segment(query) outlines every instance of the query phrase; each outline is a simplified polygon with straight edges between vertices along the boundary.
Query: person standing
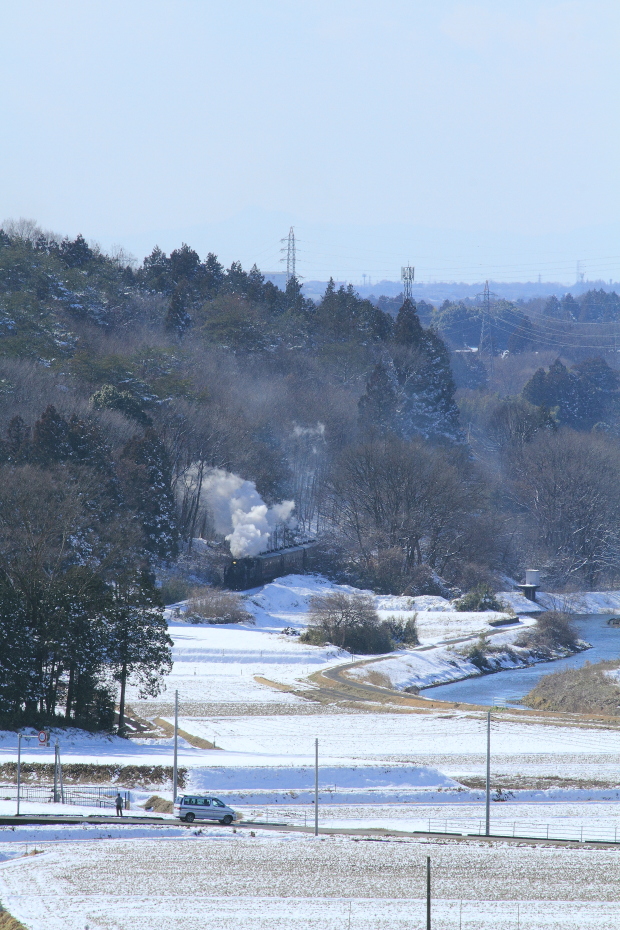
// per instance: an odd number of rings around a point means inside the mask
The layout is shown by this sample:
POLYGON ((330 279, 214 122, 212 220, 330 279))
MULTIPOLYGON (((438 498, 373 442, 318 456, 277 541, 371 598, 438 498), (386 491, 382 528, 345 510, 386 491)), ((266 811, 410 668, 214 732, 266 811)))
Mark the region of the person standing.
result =
POLYGON ((119 791, 117 794, 115 801, 116 812, 117 816, 123 816, 123 799, 119 791))

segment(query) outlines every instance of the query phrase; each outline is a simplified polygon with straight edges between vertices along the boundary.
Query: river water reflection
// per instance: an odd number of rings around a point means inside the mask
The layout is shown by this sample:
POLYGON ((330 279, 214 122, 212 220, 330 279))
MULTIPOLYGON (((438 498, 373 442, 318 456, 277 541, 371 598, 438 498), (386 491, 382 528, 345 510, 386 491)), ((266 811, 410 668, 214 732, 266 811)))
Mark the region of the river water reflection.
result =
POLYGON ((620 657, 620 627, 609 627, 606 622, 612 614, 574 617, 574 622, 580 632, 582 638, 592 644, 592 648, 571 657, 522 669, 509 670, 425 689, 419 695, 431 699, 470 703, 488 706, 498 706, 514 704, 532 689, 543 675, 562 670, 580 667, 588 661, 592 663, 620 657))

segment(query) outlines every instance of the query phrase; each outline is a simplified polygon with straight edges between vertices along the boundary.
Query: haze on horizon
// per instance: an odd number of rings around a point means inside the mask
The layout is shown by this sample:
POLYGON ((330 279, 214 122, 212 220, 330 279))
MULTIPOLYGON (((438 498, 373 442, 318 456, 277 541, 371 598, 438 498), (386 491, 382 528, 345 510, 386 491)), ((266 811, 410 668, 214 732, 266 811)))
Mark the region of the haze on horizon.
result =
POLYGON ((280 270, 280 240, 293 224, 299 238, 299 271, 305 278, 397 278, 403 263, 415 264, 417 280, 574 280, 578 261, 587 278, 620 279, 620 193, 617 182, 620 7, 609 0, 462 0, 387 0, 379 6, 366 0, 281 0, 212 2, 208 0, 109 0, 105 5, 59 0, 53 4, 12 5, 4 0, 0 38, 4 143, 1 149, 2 217, 27 217, 52 230, 126 248, 141 260, 156 243, 168 251, 186 241, 203 255, 214 250, 227 265, 234 260, 269 271, 280 270))

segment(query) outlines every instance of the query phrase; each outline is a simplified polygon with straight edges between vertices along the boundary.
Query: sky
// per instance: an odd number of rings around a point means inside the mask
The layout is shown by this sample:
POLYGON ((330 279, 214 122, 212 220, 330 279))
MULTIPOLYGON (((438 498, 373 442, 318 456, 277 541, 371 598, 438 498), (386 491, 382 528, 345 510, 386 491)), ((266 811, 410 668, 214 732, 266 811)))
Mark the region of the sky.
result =
POLYGON ((402 264, 414 264, 418 281, 537 280, 620 279, 620 187, 618 183, 620 56, 620 5, 614 0, 265 0, 108 0, 104 3, 75 0, 0 1, 0 218, 30 218, 46 229, 99 242, 107 250, 120 245, 141 260, 156 244, 168 251, 187 241, 203 257, 211 250, 227 265, 234 260, 269 271, 283 270, 280 241, 293 225, 298 241, 298 272, 307 279, 398 279, 402 264))

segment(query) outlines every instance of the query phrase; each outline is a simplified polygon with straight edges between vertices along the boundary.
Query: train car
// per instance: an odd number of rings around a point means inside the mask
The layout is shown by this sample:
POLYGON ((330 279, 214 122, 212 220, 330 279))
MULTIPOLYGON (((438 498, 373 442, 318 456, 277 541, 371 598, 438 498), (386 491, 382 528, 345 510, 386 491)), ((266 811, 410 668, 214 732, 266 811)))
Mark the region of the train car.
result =
POLYGON ((253 557, 234 559, 227 565, 224 571, 224 585, 230 589, 238 591, 260 586, 269 582, 280 576, 292 573, 304 573, 307 565, 307 552, 316 542, 312 540, 304 543, 265 552, 253 557))

